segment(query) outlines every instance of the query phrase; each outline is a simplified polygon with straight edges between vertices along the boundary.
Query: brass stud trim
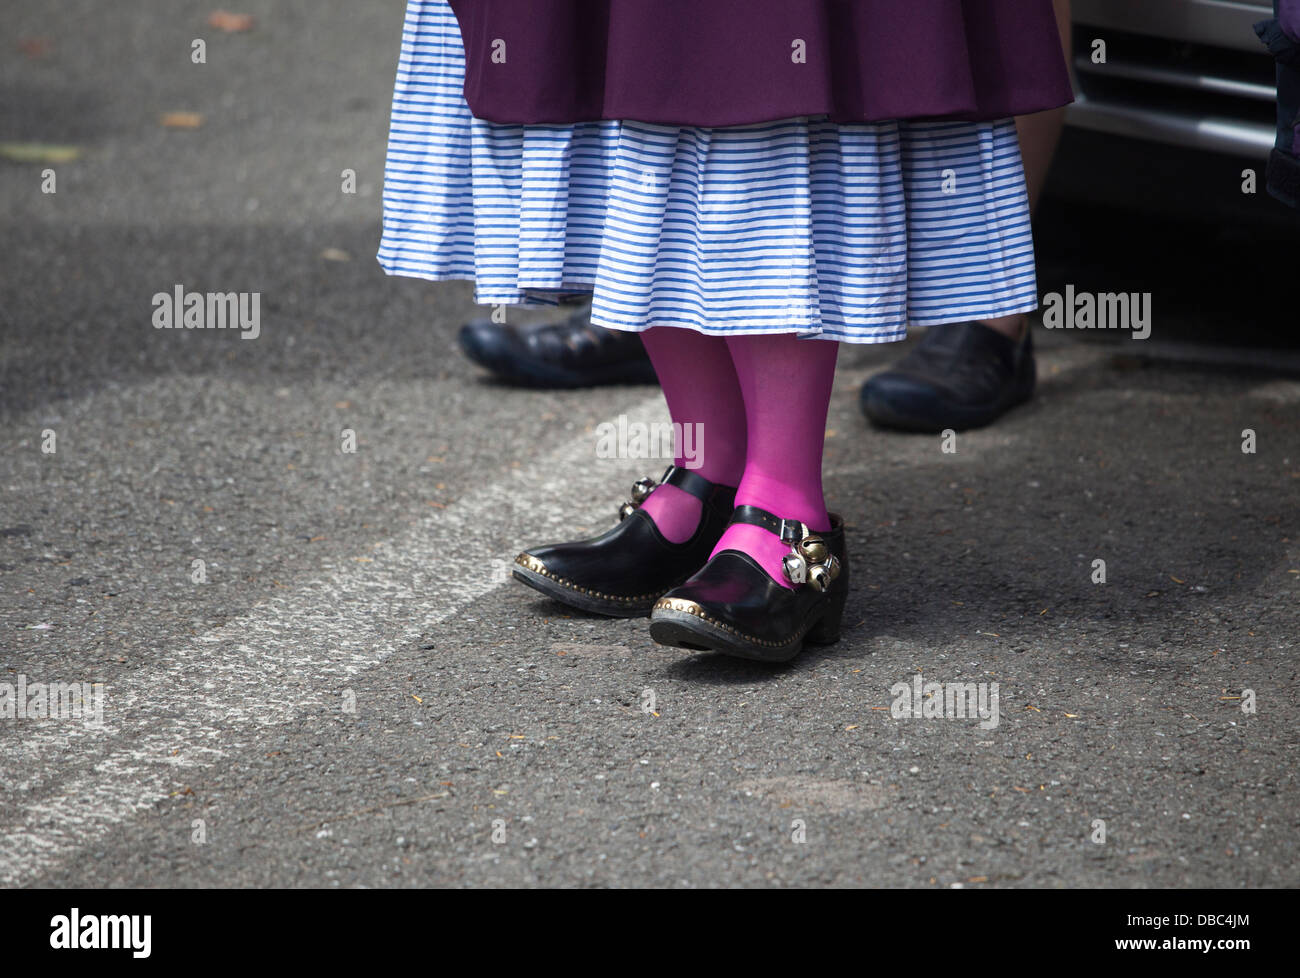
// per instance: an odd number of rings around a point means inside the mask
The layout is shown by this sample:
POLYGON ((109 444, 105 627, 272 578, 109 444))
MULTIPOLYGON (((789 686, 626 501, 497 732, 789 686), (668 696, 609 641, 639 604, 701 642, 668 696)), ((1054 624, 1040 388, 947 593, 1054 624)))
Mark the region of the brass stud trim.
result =
POLYGON ((655 607, 700 616, 704 615, 703 608, 695 602, 679 598, 665 597, 656 603, 655 607))
POLYGON ((783 641, 774 641, 762 639, 748 634, 706 613, 701 606, 694 602, 679 598, 664 597, 657 602, 652 610, 669 610, 690 614, 749 643, 772 648, 784 647, 800 639, 811 629, 815 622, 806 622, 794 633, 783 641))
POLYGON ((531 555, 532 554, 522 553, 516 557, 516 563, 538 573, 545 574, 549 573, 543 562, 531 555))
POLYGON ((636 596, 613 595, 591 588, 587 588, 569 579, 560 576, 548 570, 542 561, 528 553, 521 553, 515 559, 515 563, 540 575, 567 589, 605 600, 627 604, 642 603, 659 597, 663 591, 658 591, 636 596))

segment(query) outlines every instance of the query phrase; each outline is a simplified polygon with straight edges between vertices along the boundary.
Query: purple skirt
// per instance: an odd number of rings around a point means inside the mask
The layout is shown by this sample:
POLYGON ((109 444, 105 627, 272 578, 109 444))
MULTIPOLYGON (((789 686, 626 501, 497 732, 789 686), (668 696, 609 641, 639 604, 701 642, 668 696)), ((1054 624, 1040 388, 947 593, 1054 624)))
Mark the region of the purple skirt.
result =
POLYGON ((572 123, 615 119, 680 126, 727 127, 804 116, 825 116, 837 123, 916 119, 987 121, 1063 106, 1074 97, 1050 0, 449 0, 459 22, 466 55, 465 99, 476 118, 515 124, 572 123))

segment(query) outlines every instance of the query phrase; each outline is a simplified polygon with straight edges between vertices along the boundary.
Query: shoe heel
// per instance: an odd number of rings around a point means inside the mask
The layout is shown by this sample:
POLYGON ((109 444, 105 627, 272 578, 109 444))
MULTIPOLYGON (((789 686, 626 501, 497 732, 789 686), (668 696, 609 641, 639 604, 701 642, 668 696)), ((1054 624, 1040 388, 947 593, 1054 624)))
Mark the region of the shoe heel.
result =
POLYGON ((841 624, 847 595, 843 594, 829 603, 823 615, 808 633, 805 638, 806 643, 817 645, 827 645, 837 643, 841 636, 841 624))

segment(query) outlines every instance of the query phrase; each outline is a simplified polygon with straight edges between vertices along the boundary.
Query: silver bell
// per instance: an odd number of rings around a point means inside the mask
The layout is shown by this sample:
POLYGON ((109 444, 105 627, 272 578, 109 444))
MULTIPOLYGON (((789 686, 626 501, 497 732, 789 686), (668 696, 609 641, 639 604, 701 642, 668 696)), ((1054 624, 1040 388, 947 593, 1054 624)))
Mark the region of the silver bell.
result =
POLYGON ((810 586, 819 592, 825 592, 831 581, 831 574, 826 564, 816 564, 808 568, 808 582, 810 586))
POLYGON ((651 479, 647 477, 643 477, 635 482, 632 488, 632 494, 631 498, 632 502, 639 505, 649 496, 652 490, 656 487, 656 483, 651 479))
POLYGON ((798 543, 797 548, 800 554, 810 564, 819 564, 825 562, 830 555, 828 547, 821 537, 813 535, 806 537, 798 543))
POLYGON ((784 575, 791 584, 798 585, 806 582, 808 578, 808 566, 804 558, 796 553, 784 555, 782 562, 784 575))
POLYGON ((637 510, 637 506, 630 502, 625 502, 620 507, 618 512, 620 521, 626 520, 628 518, 637 510))

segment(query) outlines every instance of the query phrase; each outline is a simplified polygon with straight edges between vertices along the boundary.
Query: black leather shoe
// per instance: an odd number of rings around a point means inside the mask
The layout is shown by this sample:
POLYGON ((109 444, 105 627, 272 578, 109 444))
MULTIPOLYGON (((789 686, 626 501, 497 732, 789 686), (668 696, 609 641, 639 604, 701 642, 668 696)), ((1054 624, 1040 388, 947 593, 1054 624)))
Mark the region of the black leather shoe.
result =
POLYGON ((657 378, 638 334, 630 331, 617 331, 591 325, 588 308, 558 323, 521 326, 494 323, 489 319, 474 320, 464 325, 458 335, 459 344, 468 358, 508 382, 528 386, 555 388, 571 388, 616 384, 655 384, 657 378))
POLYGON ((686 469, 670 465, 660 483, 675 486, 702 500, 702 517, 694 535, 682 544, 671 543, 664 537, 649 515, 638 507, 656 486, 652 479, 641 479, 633 486, 633 498, 620 508, 620 524, 593 539, 528 550, 517 557, 513 577, 554 599, 585 611, 617 617, 644 617, 663 594, 679 584, 704 565, 725 528, 733 510, 735 489, 715 484, 686 469))
POLYGON ((929 326, 919 344, 893 368, 869 379, 861 390, 861 408, 869 419, 881 426, 911 431, 937 433, 946 429, 965 430, 986 426, 1010 409, 1028 400, 1033 395, 1036 374, 1030 329, 1019 343, 978 322, 929 326))
POLYGON ((653 607, 650 628, 652 638, 660 644, 698 651, 714 651, 734 656, 770 662, 785 662, 795 657, 807 644, 832 644, 840 638, 841 619, 849 587, 849 572, 842 518, 831 513, 831 531, 813 534, 798 521, 782 520, 757 507, 743 506, 736 508, 731 522, 761 525, 792 545, 792 553, 784 560, 786 575, 795 589, 782 587, 748 554, 734 550, 721 551, 683 585, 668 592, 653 607))

